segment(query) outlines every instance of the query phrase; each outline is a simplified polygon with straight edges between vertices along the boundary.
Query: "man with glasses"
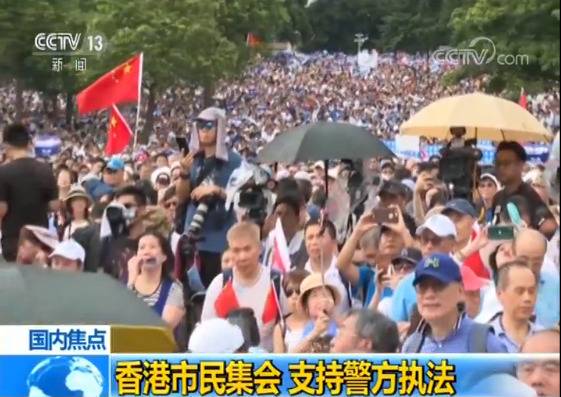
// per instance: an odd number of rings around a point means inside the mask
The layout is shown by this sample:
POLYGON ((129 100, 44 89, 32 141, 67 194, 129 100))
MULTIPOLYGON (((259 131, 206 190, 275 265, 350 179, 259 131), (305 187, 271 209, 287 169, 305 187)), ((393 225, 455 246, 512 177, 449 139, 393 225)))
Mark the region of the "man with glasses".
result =
POLYGON ((515 141, 503 141, 498 145, 495 160, 495 168, 498 178, 504 187, 495 196, 493 200, 494 216, 498 221, 498 216, 506 206, 512 196, 522 196, 526 198, 529 204, 531 220, 531 227, 538 229, 540 219, 537 219, 536 213, 538 209, 546 205, 535 190, 528 184, 523 181, 523 174, 524 166, 527 160, 527 155, 525 150, 522 145, 515 141))
POLYGON ((200 276, 203 284, 206 288, 210 283, 221 271, 221 254, 226 248, 226 234, 228 230, 236 221, 234 210, 226 211, 224 207, 226 196, 225 188, 231 175, 241 164, 241 157, 226 147, 226 122, 225 113, 222 109, 214 108, 208 108, 199 114, 193 125, 190 138, 189 153, 181 162, 182 170, 182 178, 177 185, 177 190, 180 206, 176 215, 184 221, 182 231, 188 231, 199 204, 204 202, 210 206, 205 218, 200 233, 200 240, 196 243, 200 264, 200 276))
MULTIPOLYGON (((455 248, 457 234, 455 224, 447 217, 440 214, 435 214, 427 219, 424 224, 419 227, 416 233, 420 243, 421 251, 424 258, 437 252, 451 254, 455 248)), ((417 297, 413 286, 414 274, 412 273, 401 280, 393 294, 391 312, 391 318, 395 321, 409 321, 413 308, 417 302, 417 297)))
POLYGON ((402 352, 407 353, 502 353, 506 352, 506 348, 492 332, 489 326, 478 324, 471 320, 461 308, 464 300, 464 292, 460 267, 448 254, 437 253, 428 256, 419 263, 415 270, 413 283, 416 291, 419 313, 422 319, 416 330, 405 340, 402 352))

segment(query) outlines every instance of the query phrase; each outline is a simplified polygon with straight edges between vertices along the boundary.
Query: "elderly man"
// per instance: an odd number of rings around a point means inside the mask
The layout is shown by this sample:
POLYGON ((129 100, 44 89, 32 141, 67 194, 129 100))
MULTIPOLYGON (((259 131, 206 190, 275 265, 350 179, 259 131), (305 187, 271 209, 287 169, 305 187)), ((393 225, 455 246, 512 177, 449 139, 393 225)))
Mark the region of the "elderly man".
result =
POLYGON ((417 329, 405 342, 402 349, 404 353, 413 353, 417 352, 426 353, 501 353, 506 351, 505 347, 491 331, 489 326, 475 323, 460 309, 464 293, 460 269, 457 263, 447 254, 436 253, 427 257, 417 265, 413 282, 417 293, 418 309, 422 319, 417 329))
POLYGON ((559 358, 560 346, 559 339, 560 337, 559 328, 539 331, 527 338, 522 347, 521 353, 533 354, 538 353, 555 353, 557 357, 531 360, 521 362, 517 367, 517 376, 519 380, 534 389, 538 396, 542 397, 560 396, 560 363, 559 358))
MULTIPOLYGON (((424 257, 437 252, 451 254, 456 243, 456 228, 453 222, 447 217, 439 213, 428 218, 417 230, 417 237, 420 239, 421 251, 424 257)), ((400 281, 393 295, 391 313, 391 318, 395 321, 409 321, 412 310, 416 303, 417 298, 413 284, 414 274, 412 273, 400 281)))
POLYGON ((280 285, 280 276, 261 265, 260 260, 261 247, 259 226, 248 222, 242 222, 234 225, 228 232, 227 236, 229 248, 234 258, 234 267, 232 271, 225 271, 217 275, 211 283, 206 293, 201 316, 202 321, 217 317, 226 318, 231 311, 243 307, 251 308, 255 314, 260 332, 261 347, 268 351, 272 351, 272 344, 273 328, 280 315, 279 304, 287 301, 280 285))
POLYGON ((537 276, 534 274, 525 261, 518 260, 508 263, 499 269, 497 277, 497 295, 503 307, 503 311, 496 314, 490 323, 493 328, 495 333, 505 346, 510 353, 517 353, 525 339, 539 329, 532 321, 536 301, 537 291, 537 276))
POLYGON ((336 337, 332 342, 331 353, 395 353, 399 345, 399 336, 396 323, 392 321, 383 314, 366 309, 351 310, 340 327, 336 337))

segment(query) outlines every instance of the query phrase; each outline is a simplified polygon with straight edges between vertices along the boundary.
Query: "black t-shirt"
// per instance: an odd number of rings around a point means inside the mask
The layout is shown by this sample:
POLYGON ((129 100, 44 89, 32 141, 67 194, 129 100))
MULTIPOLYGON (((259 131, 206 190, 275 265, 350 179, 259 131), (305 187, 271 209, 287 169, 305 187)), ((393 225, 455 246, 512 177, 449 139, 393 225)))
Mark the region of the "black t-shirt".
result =
POLYGON ((523 196, 528 202, 531 224, 532 228, 538 229, 540 220, 537 218, 536 214, 539 208, 543 207, 547 207, 536 191, 527 183, 523 182, 516 191, 509 193, 504 189, 503 189, 496 194, 493 201, 494 214, 499 214, 507 205, 511 197, 516 196, 523 196))
POLYGON ((8 240, 17 241, 21 227, 27 224, 48 227, 48 203, 56 199, 58 194, 56 182, 52 170, 48 165, 31 158, 20 158, 0 167, 0 201, 7 202, 8 210, 2 221, 2 241, 8 240))

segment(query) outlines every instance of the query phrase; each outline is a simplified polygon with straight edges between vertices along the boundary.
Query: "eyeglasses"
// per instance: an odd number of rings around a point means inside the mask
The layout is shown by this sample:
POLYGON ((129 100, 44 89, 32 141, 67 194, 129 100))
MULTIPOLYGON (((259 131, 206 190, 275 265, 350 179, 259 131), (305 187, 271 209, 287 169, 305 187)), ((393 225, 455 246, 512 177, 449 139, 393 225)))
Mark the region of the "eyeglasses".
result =
POLYGON ((207 120, 197 120, 196 123, 197 127, 199 131, 204 130, 214 130, 216 125, 216 123, 215 121, 207 120))
POLYGON ((300 291, 299 289, 287 288, 284 291, 286 296, 289 297, 290 297, 294 294, 300 295, 300 291))
POLYGON ((441 237, 435 236, 430 236, 422 235, 420 239, 422 244, 426 246, 429 242, 430 243, 434 246, 437 246, 441 244, 443 240, 441 237))
POLYGON ((448 285, 438 280, 428 278, 430 279, 423 280, 418 284, 417 284, 415 288, 418 293, 423 294, 427 292, 429 290, 431 290, 437 293, 443 291, 448 285))

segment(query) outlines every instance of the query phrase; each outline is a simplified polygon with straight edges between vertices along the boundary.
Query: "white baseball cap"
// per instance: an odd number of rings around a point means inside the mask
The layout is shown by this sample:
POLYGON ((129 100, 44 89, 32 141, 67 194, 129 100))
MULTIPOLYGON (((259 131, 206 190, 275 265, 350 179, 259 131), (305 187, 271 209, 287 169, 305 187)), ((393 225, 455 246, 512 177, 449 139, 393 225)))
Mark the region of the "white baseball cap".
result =
POLYGON ((425 220, 425 221, 421 226, 416 229, 416 235, 420 235, 424 230, 428 230, 432 232, 439 237, 452 237, 457 238, 457 233, 456 228, 453 222, 447 217, 441 214, 435 214, 425 220))
POLYGON ((85 259, 85 251, 82 246, 73 239, 69 239, 58 244, 55 248, 53 252, 51 253, 50 258, 57 256, 72 260, 78 260, 83 263, 85 259))
POLYGON ((244 338, 241 329, 237 326, 232 324, 226 320, 221 318, 215 318, 203 321, 196 326, 190 338, 188 348, 191 353, 207 354, 208 353, 235 353, 244 343, 244 338))

